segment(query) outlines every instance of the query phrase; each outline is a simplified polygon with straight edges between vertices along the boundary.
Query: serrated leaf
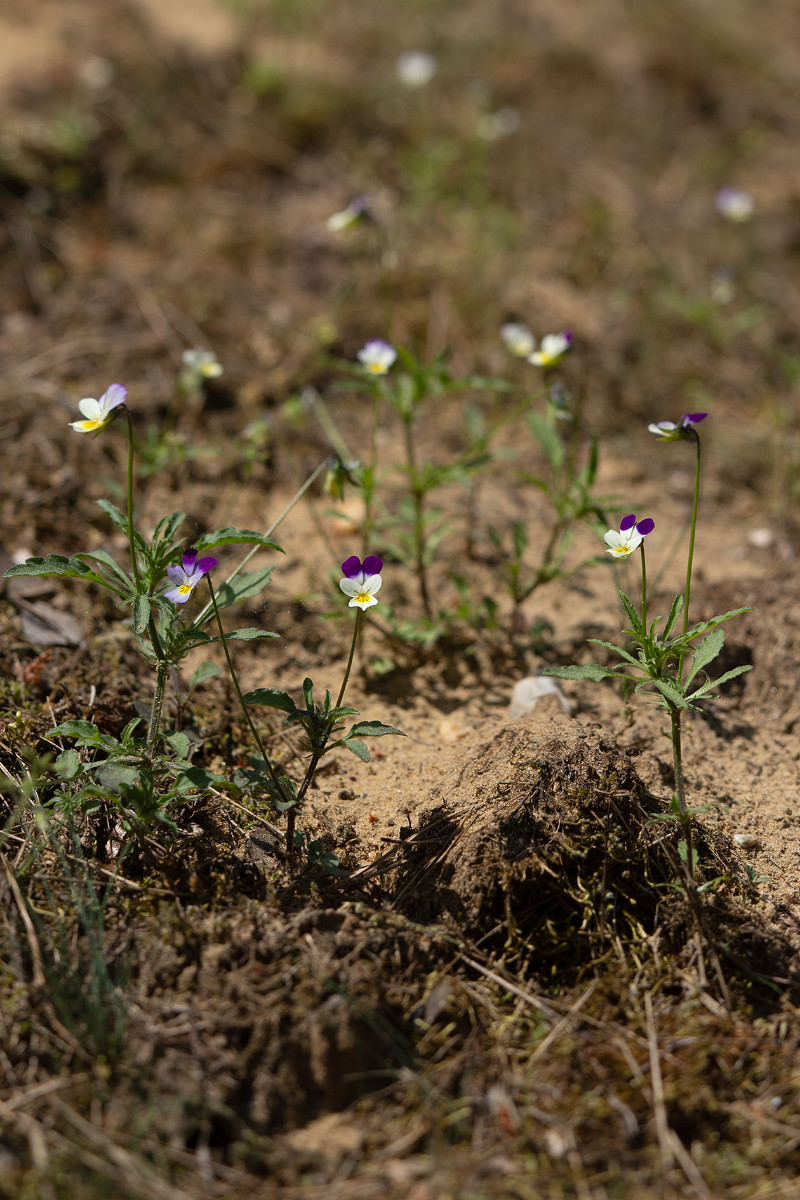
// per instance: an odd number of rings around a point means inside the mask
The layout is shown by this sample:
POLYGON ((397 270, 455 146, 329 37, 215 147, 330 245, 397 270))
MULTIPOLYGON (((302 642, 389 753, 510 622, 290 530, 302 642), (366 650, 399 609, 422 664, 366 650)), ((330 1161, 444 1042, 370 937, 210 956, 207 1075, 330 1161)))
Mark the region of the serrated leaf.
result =
POLYGON ((722 629, 718 628, 707 635, 696 648, 692 657, 686 681, 687 685, 706 664, 712 661, 720 652, 724 643, 725 635, 722 629))
POLYGON ((633 628, 633 632, 640 635, 644 633, 640 617, 632 603, 625 593, 621 589, 617 589, 618 595, 633 628))
POLYGON ((265 705, 289 713, 296 712, 296 703, 288 693, 272 688, 261 688, 246 693, 243 698, 245 703, 251 705, 265 705))
POLYGON ((275 542, 263 534, 253 531, 231 527, 225 527, 210 533, 204 534, 192 544, 200 556, 207 551, 221 546, 235 544, 246 544, 282 552, 282 548, 275 542))
POLYGON ((92 552, 84 552, 77 556, 81 559, 92 559, 104 565, 112 576, 116 580, 123 584, 126 588, 130 589, 132 585, 131 579, 113 558, 105 551, 100 550, 92 552))
POLYGON ((600 681, 609 677, 628 678, 624 673, 615 671, 597 664, 585 664, 551 668, 546 668, 541 675, 566 679, 600 681))
POLYGON ((353 725, 345 737, 342 741, 345 742, 352 737, 378 737, 389 735, 407 736, 401 731, 376 720, 370 721, 360 721, 353 725))
POLYGON ((185 760, 188 756, 191 746, 190 738, 183 732, 172 732, 164 734, 164 738, 179 758, 185 760))
MULTIPOLYGON (((225 634, 225 641, 248 641, 280 638, 281 634, 253 627, 246 627, 229 632, 225 634)), ((222 639, 218 636, 208 638, 208 643, 219 643, 222 639)))
POLYGON ((150 598, 145 595, 137 595, 133 607, 133 618, 135 630, 140 634, 144 634, 148 628, 151 611, 151 605, 150 598))
POLYGON ((370 761, 370 753, 366 745, 362 742, 355 739, 342 740, 341 744, 344 746, 365 763, 370 761))
POLYGON ((34 557, 27 559, 24 563, 13 566, 5 571, 4 577, 8 578, 23 576, 58 576, 78 578, 108 586, 107 581, 101 576, 97 574, 77 557, 68 557, 60 555, 49 555, 42 557, 34 557))
POLYGON ((216 594, 218 607, 223 608, 242 600, 258 595, 270 581, 272 568, 264 568, 250 572, 243 572, 231 581, 222 584, 216 594))
POLYGON ((708 681, 698 689, 692 693, 689 699, 695 699, 705 695, 722 684, 727 682, 753 669, 751 664, 746 664, 732 669, 725 673, 717 679, 708 681))
POLYGON ((668 638, 675 623, 678 617, 683 610, 684 602, 683 593, 676 596, 673 602, 666 620, 662 636, 665 641, 668 638))
POLYGON ((688 637, 692 639, 734 617, 752 611, 751 607, 747 606, 728 611, 723 615, 716 616, 705 622, 700 623, 696 626, 688 633, 688 637))
POLYGON ((653 684, 662 695, 676 707, 681 708, 687 708, 691 707, 682 693, 671 684, 663 680, 652 680, 653 684))
POLYGON ((612 651, 638 669, 643 669, 643 665, 641 661, 636 659, 628 652, 621 647, 611 643, 598 639, 587 639, 590 644, 601 646, 612 651))

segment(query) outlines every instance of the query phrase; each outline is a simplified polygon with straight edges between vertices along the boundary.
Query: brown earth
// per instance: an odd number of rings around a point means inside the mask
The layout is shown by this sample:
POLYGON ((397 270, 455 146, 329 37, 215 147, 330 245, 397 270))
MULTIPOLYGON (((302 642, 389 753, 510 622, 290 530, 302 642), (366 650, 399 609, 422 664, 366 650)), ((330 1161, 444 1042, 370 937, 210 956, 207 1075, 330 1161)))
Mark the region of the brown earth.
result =
MULTIPOLYGON (((707 882, 703 929, 676 880, 676 828, 658 821, 674 788, 666 714, 605 684, 565 683, 570 714, 551 696, 520 718, 507 712, 514 683, 546 666, 593 658, 587 637, 616 638, 620 616, 609 566, 547 583, 514 618, 489 528, 526 521, 532 562, 550 532, 546 502, 521 473, 541 471, 540 452, 522 424, 503 430, 479 483, 458 484, 436 496, 450 524, 431 568, 436 607, 462 613, 429 648, 396 636, 386 615, 420 621, 417 585, 386 524, 383 604, 368 615, 347 700, 407 735, 375 742, 369 764, 336 750, 317 775, 303 823, 345 870, 286 872, 279 815, 205 791, 173 811, 177 832, 157 831, 123 860, 118 830, 88 822, 77 842, 48 843, 36 830, 33 795, 9 811, 4 840, 0 1065, 0 1197, 262 1197, 795 1197, 800 1133, 797 1014, 800 893, 797 701, 798 244, 798 11, 785 0, 726 4, 428 3, 291 5, 49 0, 0 13, 2 95, 0 272, 3 546, 7 556, 127 549, 94 500, 124 501, 124 427, 89 441, 71 433, 77 399, 124 381, 141 445, 140 526, 180 506, 191 537, 222 524, 266 529, 332 445, 300 396, 313 385, 353 455, 366 455, 364 404, 336 367, 372 336, 388 336, 380 288, 393 294, 392 337, 432 355, 451 347, 453 371, 507 377, 521 392, 538 382, 497 341, 501 321, 519 315, 539 333, 569 326, 577 341, 561 377, 585 398, 585 425, 601 439, 599 489, 612 516, 633 509, 657 520, 647 545, 654 614, 680 589, 694 466, 690 445, 657 445, 646 423, 708 408, 692 619, 750 606, 728 626, 723 668, 754 666, 685 724, 686 774, 707 882), (390 240, 379 270, 370 227, 336 238, 325 219, 367 190, 390 240), (183 348, 213 346, 225 373, 186 401, 174 389, 183 348), (426 92, 404 93, 393 77, 396 54, 419 46, 436 51, 440 71, 426 92), (712 209, 715 190, 732 183, 753 192, 757 215, 749 226, 727 226, 712 209), (475 136, 476 118, 507 105, 519 110, 520 131, 494 143, 475 136), (498 602, 498 621, 486 623, 484 596, 498 602)), ((114 735, 149 701, 153 681, 115 607, 76 581, 13 581, 0 600, 3 775, 20 780, 27 746, 40 755, 64 748, 46 732, 64 719, 90 719, 114 735)), ((318 490, 281 525, 272 586, 233 618, 279 631, 282 640, 234 650, 244 687, 339 688, 352 630, 335 585, 341 560, 360 549, 357 531, 318 490)), ((196 737, 195 762, 228 773, 254 750, 225 675, 167 702, 167 717, 196 737)), ((463 450, 468 402, 493 421, 511 401, 483 390, 437 399, 420 422, 420 458, 441 463, 463 450)), ((388 516, 397 517, 400 430, 389 416, 377 434, 388 516)), ((581 527, 570 552, 574 564, 602 550, 597 533, 581 527)), ((262 725, 287 768, 298 760, 275 718, 262 725)), ((639 578, 622 563, 615 580, 634 593, 639 578)))

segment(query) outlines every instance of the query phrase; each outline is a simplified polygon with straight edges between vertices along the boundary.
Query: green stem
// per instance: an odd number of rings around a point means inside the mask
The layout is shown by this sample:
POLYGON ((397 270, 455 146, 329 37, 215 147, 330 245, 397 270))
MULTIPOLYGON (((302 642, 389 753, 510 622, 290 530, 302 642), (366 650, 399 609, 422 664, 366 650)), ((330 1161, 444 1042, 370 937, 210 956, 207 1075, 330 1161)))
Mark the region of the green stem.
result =
MULTIPOLYGON (((272 535, 297 504, 321 473, 328 465, 327 457, 317 467, 306 480, 274 522, 264 533, 263 537, 268 538, 272 535)), ((252 559, 261 548, 260 546, 254 546, 246 555, 225 581, 228 584, 232 582, 252 559)), ((203 608, 194 623, 199 628, 205 623, 212 610, 212 605, 208 602, 203 608)))
POLYGON ((693 854, 691 818, 687 811, 682 760, 681 727, 682 719, 682 709, 671 705, 670 709, 673 752, 673 761, 675 784, 679 805, 680 820, 686 847, 686 864, 689 877, 693 881, 693 854))
POLYGON ((156 681, 147 735, 146 753, 149 757, 154 751, 159 734, 166 683, 170 664, 164 657, 159 643, 158 649, 162 652, 156 668, 156 681))
POLYGON ((374 516, 373 505, 375 489, 375 474, 377 467, 377 434, 379 422, 381 397, 377 392, 373 399, 372 425, 370 438, 368 467, 364 473, 362 487, 364 506, 364 518, 362 536, 362 556, 366 556, 370 545, 374 523, 374 516))
MULTIPOLYGON (((335 724, 335 720, 331 720, 327 728, 322 735, 318 744, 314 747, 303 779, 297 793, 294 806, 287 812, 287 827, 286 836, 287 858, 293 864, 294 846, 294 835, 296 814, 313 779, 318 764, 325 751, 328 740, 335 724)), ((362 611, 359 607, 356 613, 353 636, 344 676, 334 708, 338 709, 341 704, 350 675, 359 632, 362 611)))
POLYGON ((212 581, 207 573, 205 577, 208 586, 210 598, 210 604, 213 610, 228 668, 229 673, 235 689, 243 715, 276 788, 278 796, 283 802, 286 798, 281 783, 262 741, 245 702, 228 647, 212 581))
MULTIPOLYGON (((701 445, 699 436, 696 430, 692 430, 696 445, 696 465, 692 515, 684 599, 683 624, 683 634, 686 635, 688 628, 693 559, 695 542, 699 497, 701 469, 701 445)), ((686 654, 685 650, 681 653, 678 668, 678 678, 682 677, 683 662, 686 654)))
POLYGON ((641 559, 642 595, 641 606, 641 616, 642 626, 645 637, 647 636, 647 579, 646 568, 645 545, 644 540, 640 543, 641 559))
POLYGON ((141 578, 138 565, 134 538, 133 507, 134 446, 132 419, 129 411, 126 406, 124 410, 126 415, 128 434, 128 458, 127 481, 128 536, 132 571, 137 591, 141 591, 141 578))
POLYGON ((420 590, 420 596, 426 617, 432 619, 432 607, 429 594, 425 558, 424 505, 425 492, 421 486, 417 469, 413 439, 413 412, 402 414, 403 420, 407 470, 409 476, 414 512, 414 523, 413 527, 416 571, 420 590))

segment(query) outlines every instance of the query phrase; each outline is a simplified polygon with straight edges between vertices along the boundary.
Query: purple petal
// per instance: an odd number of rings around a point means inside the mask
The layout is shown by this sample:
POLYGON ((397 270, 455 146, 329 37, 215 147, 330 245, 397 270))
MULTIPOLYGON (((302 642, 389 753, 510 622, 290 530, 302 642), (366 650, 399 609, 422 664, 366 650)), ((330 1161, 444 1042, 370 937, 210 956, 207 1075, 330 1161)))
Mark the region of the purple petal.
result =
POLYGON ((182 560, 184 570, 188 573, 191 573, 194 567, 198 554, 197 550, 194 547, 190 547, 184 552, 182 560))
POLYGON ((620 523, 620 531, 625 532, 631 529, 636 523, 635 513, 624 516, 620 523))
POLYGON ((366 575, 375 575, 379 574, 383 566, 383 561, 380 557, 373 555, 368 555, 363 562, 363 570, 366 575))
POLYGON ((353 578, 361 573, 362 569, 361 560, 355 555, 350 557, 341 565, 341 569, 344 576, 348 578, 353 578))
POLYGON ((218 561, 216 557, 210 556, 199 559, 196 565, 196 570, 204 574, 212 570, 217 567, 218 561))
POLYGON ((166 568, 166 574, 171 581, 177 584, 183 584, 186 580, 186 573, 182 567, 178 565, 173 565, 166 568))
POLYGON ((651 533, 654 528, 654 520, 650 518, 646 518, 637 523, 636 527, 637 531, 640 535, 645 536, 650 533, 651 533))
POLYGON ((694 425, 705 419, 709 415, 706 413, 687 413, 681 418, 681 423, 684 424, 694 425))

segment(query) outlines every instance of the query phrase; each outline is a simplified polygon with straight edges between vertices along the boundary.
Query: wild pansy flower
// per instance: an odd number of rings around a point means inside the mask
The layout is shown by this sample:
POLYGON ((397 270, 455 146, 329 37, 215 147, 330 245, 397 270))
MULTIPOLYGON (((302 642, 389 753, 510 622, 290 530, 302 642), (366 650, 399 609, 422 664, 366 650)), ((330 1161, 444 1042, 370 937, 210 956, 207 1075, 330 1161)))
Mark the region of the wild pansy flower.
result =
POLYGON ((184 552, 181 565, 173 565, 168 567, 166 572, 169 579, 176 586, 165 593, 164 598, 177 604, 186 602, 196 586, 204 576, 218 565, 218 560, 214 557, 210 556, 198 559, 198 553, 196 549, 190 548, 184 552))
POLYGON ((435 57, 426 51, 409 51, 400 55, 396 62, 396 73, 399 80, 404 86, 413 89, 423 88, 431 81, 436 73, 437 65, 435 57))
POLYGON ((530 330, 524 323, 516 322, 507 322, 501 326, 500 335, 503 342, 509 352, 518 357, 527 358, 535 350, 536 342, 530 330))
POLYGON ((361 364, 368 373, 378 375, 386 375, 397 358, 397 353, 392 345, 380 339, 375 339, 366 343, 364 347, 358 352, 357 357, 361 364))
POLYGON ((643 519, 637 523, 635 514, 630 514, 622 518, 619 532, 610 530, 603 536, 608 548, 606 552, 616 559, 623 559, 628 557, 641 545, 643 538, 654 529, 654 521, 650 518, 643 519))
POLYGON ((538 349, 529 354, 528 360, 531 364, 543 368, 548 368, 557 364, 572 348, 572 333, 567 331, 563 333, 544 335, 538 349))
POLYGON ((357 556, 351 556, 341 566, 343 577, 339 583, 341 590, 350 598, 348 607, 357 607, 363 610, 378 603, 376 596, 382 585, 381 571, 383 564, 382 558, 369 554, 362 562, 357 556))
POLYGON ((350 202, 346 208, 331 215, 327 220, 326 224, 329 231, 334 233, 348 230, 363 221, 374 220, 369 197, 365 195, 360 195, 350 202))
POLYGON ((745 223, 751 219, 754 213, 755 205, 753 198, 748 192, 732 187, 726 187, 718 191, 715 198, 715 206, 719 214, 733 223, 745 223))
POLYGON ((678 422, 664 421, 650 424, 647 429, 663 441, 673 441, 684 440, 696 436, 695 427, 707 417, 708 413, 687 413, 682 416, 678 422))
POLYGON ((223 372, 223 368, 212 351, 199 348, 186 349, 182 354, 182 362, 189 373, 199 379, 218 378, 223 372))
POLYGON ((104 429, 116 416, 115 410, 127 400, 127 389, 122 385, 116 383, 111 385, 99 399, 89 398, 84 398, 79 401, 78 407, 84 419, 70 423, 71 427, 76 431, 84 433, 96 433, 104 429))

